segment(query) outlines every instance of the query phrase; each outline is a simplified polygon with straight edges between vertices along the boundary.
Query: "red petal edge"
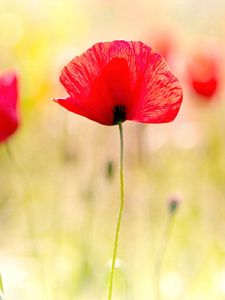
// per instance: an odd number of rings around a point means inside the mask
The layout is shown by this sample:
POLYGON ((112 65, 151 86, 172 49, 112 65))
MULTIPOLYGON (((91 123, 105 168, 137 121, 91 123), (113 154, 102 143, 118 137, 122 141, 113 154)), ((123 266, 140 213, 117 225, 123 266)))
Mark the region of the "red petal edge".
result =
POLYGON ((11 73, 4 74, 0 76, 0 143, 5 141, 15 132, 19 125, 19 119, 17 105, 18 107, 18 80, 17 75, 13 72, 9 72, 11 73))

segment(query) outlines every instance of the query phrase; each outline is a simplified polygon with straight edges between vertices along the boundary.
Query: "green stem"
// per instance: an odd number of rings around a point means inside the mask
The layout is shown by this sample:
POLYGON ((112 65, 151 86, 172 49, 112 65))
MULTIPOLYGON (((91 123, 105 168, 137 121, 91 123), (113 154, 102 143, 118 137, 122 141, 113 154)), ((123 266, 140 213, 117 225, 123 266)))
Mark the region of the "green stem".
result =
POLYGON ((113 255, 111 269, 109 282, 108 299, 108 300, 112 300, 113 283, 114 278, 115 268, 117 253, 119 237, 122 215, 124 207, 124 183, 123 164, 123 130, 122 125, 123 124, 119 123, 120 143, 120 206, 119 213, 117 221, 115 237, 113 251, 113 255))
POLYGON ((4 292, 2 280, 1 273, 0 274, 0 300, 1 300, 1 294, 2 296, 4 292))
POLYGON ((155 266, 155 300, 160 300, 160 283, 162 267, 164 259, 168 245, 172 232, 173 228, 175 215, 173 214, 174 215, 170 215, 167 223, 164 235, 163 235, 161 244, 158 253, 155 266))

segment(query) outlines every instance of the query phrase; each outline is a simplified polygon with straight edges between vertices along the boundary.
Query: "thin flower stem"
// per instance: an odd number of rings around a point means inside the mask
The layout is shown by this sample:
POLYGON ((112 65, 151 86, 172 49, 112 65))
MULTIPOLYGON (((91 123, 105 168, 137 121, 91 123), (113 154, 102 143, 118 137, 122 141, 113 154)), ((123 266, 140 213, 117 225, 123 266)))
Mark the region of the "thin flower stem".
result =
POLYGON ((163 235, 159 250, 157 254, 156 262, 154 271, 155 283, 155 300, 160 300, 160 283, 162 267, 164 259, 168 245, 172 232, 174 223, 175 215, 173 214, 168 216, 170 217, 169 218, 166 225, 165 232, 163 235))
POLYGON ((108 300, 112 300, 113 283, 114 278, 115 268, 117 253, 119 237, 122 215, 124 207, 124 183, 123 164, 123 147, 124 149, 123 140, 123 130, 122 125, 123 124, 119 123, 120 143, 120 206, 119 213, 117 221, 115 237, 113 251, 113 255, 111 269, 109 282, 108 299, 108 300))
POLYGON ((0 300, 3 299, 4 289, 3 288, 2 277, 0 272, 0 300))

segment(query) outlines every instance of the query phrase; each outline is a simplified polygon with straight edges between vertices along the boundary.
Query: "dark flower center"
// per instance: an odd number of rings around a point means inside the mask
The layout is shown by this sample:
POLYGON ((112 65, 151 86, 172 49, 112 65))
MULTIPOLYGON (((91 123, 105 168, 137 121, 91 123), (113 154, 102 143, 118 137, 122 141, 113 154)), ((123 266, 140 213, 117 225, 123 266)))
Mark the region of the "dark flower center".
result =
POLYGON ((114 117, 113 118, 113 124, 116 125, 116 124, 124 122, 126 119, 126 111, 125 106, 121 105, 118 105, 114 107, 113 110, 114 117))

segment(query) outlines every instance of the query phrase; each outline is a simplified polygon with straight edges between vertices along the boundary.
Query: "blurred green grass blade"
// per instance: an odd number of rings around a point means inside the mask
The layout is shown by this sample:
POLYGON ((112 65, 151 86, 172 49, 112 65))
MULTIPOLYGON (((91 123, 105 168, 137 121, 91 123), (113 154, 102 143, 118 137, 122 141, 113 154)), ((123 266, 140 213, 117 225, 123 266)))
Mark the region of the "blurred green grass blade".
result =
POLYGON ((0 300, 3 300, 4 299, 3 295, 4 297, 4 292, 3 288, 2 277, 0 273, 0 300))

